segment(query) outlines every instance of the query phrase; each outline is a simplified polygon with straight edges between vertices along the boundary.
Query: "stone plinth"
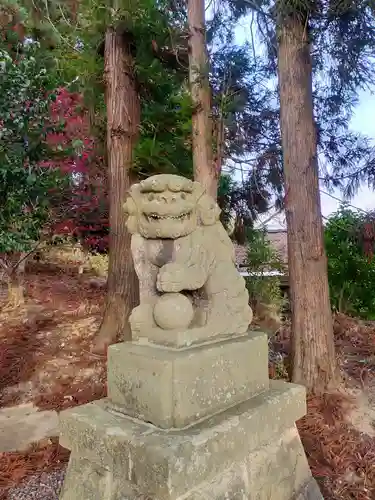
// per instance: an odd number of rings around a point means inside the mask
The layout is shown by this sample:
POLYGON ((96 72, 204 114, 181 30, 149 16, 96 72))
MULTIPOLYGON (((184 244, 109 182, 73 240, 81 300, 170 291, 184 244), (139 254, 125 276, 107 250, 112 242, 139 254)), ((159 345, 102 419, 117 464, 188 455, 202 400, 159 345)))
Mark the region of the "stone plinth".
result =
POLYGON ((138 499, 171 500, 223 500, 227 499, 276 500, 308 499, 322 499, 318 491, 311 497, 316 488, 294 422, 305 414, 305 391, 301 387, 277 381, 271 381, 269 390, 185 430, 166 431, 114 412, 109 401, 105 400, 65 411, 61 415, 61 444, 72 452, 61 500, 134 500, 138 499))
POLYGON ((229 341, 215 342, 201 346, 177 350, 130 342, 110 346, 108 353, 108 396, 114 407, 128 415, 153 424, 161 428, 181 428, 228 408, 268 389, 269 385, 268 374, 268 353, 267 338, 261 333, 252 333, 229 341))
POLYGON ((172 349, 135 343, 120 344, 109 347, 108 399, 64 411, 60 416, 61 445, 72 451, 61 500, 317 500, 323 500, 311 473, 294 423, 306 413, 305 391, 303 387, 279 381, 269 381, 267 370, 267 337, 260 333, 251 333, 244 337, 183 349, 172 349))

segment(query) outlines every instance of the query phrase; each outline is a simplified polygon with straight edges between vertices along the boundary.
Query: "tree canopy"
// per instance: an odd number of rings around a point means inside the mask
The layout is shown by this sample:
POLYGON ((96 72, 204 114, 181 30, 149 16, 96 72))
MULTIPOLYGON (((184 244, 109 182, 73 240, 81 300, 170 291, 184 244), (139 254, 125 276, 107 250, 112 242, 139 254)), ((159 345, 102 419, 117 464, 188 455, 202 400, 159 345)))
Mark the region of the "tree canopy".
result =
MULTIPOLYGON (((258 214, 266 211, 272 206, 283 207, 282 149, 280 140, 279 109, 276 81, 275 47, 278 23, 283 16, 296 15, 307 17, 314 67, 314 102, 318 136, 321 177, 331 186, 338 186, 352 193, 361 181, 374 179, 374 148, 371 140, 349 130, 349 123, 357 98, 358 89, 370 84, 373 67, 372 53, 375 42, 373 29, 374 10, 370 2, 285 2, 231 0, 216 7, 207 26, 207 38, 210 57, 210 81, 212 94, 213 148, 231 179, 224 177, 221 182, 219 201, 226 215, 234 209, 242 223, 251 224, 258 214), (236 23, 246 15, 254 37, 252 42, 239 47, 235 42, 236 23), (265 57, 254 46, 262 42, 267 50, 265 57)), ((187 84, 187 42, 185 6, 178 2, 120 2, 116 12, 108 2, 73 2, 19 0, 3 4, 3 9, 7 14, 3 50, 12 58, 9 43, 19 42, 20 35, 39 42, 38 59, 53 82, 43 82, 43 92, 65 85, 66 89, 83 95, 79 106, 86 109, 85 114, 90 131, 80 132, 68 149, 82 148, 83 135, 95 137, 95 155, 90 153, 91 177, 101 178, 105 187, 105 130, 103 41, 105 28, 109 23, 117 23, 126 35, 131 37, 136 63, 137 82, 142 108, 140 137, 135 152, 134 171, 141 177, 160 172, 180 173, 187 176, 192 176, 191 131, 192 106, 187 84)), ((93 200, 100 198, 100 221, 106 213, 106 189, 97 187, 93 200)), ((36 50, 36 44, 23 44, 23 63, 17 70, 24 72, 29 51, 36 50)), ((87 199, 93 192, 86 186, 87 199)), ((40 151, 45 160, 51 154, 40 151)))
MULTIPOLYGON (((359 91, 373 85, 375 38, 375 15, 373 2, 366 0, 344 2, 337 0, 318 1, 312 0, 281 1, 261 0, 255 2, 248 0, 229 0, 226 4, 230 10, 232 17, 249 23, 249 30, 256 45, 263 45, 266 56, 258 53, 256 58, 263 66, 264 78, 268 77, 273 91, 273 123, 272 130, 276 130, 269 148, 272 154, 267 156, 268 162, 272 157, 272 164, 268 168, 280 167, 282 160, 279 131, 276 49, 280 24, 287 19, 294 16, 304 20, 312 48, 313 76, 313 94, 318 143, 318 149, 321 179, 330 187, 339 187, 350 197, 358 189, 360 182, 367 181, 373 184, 375 151, 373 139, 350 130, 350 121, 358 101, 359 91)), ((260 154, 259 159, 262 168, 264 160, 260 154)), ((219 8, 218 17, 223 15, 219 8)))

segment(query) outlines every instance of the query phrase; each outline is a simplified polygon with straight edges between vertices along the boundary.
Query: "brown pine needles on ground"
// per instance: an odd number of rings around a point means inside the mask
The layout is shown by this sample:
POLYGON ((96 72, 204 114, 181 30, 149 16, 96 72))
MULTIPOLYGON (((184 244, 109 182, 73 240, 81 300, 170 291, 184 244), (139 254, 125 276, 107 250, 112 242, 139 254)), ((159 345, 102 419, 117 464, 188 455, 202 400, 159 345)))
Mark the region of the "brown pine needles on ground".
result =
POLYGON ((327 395, 322 398, 310 397, 308 401, 308 414, 297 424, 308 458, 313 475, 320 483, 325 500, 335 499, 346 500, 373 500, 375 496, 375 440, 362 434, 346 422, 345 417, 348 410, 348 401, 345 396, 337 395, 327 395))
MULTIPOLYGON (((104 397, 106 393, 106 358, 104 354, 91 354, 92 341, 100 323, 101 309, 104 302, 103 292, 93 289, 76 276, 65 273, 49 272, 27 275, 27 301, 24 309, 5 314, 0 311, 0 407, 13 406, 18 404, 31 402, 41 409, 53 409, 58 411, 104 397)), ((34 444, 27 452, 0 453, 0 500, 7 499, 9 489, 36 473, 62 467, 69 460, 69 452, 59 446, 57 438, 34 444)))
POLYGON ((9 453, 0 453, 0 500, 6 500, 7 498, 9 489, 21 483, 22 481, 38 472, 45 471, 49 471, 60 467, 68 462, 70 453, 69 451, 59 446, 57 438, 48 440, 49 442, 32 445, 27 453, 19 453, 15 452, 9 453))
MULTIPOLYGON (((90 353, 104 300, 104 291, 91 288, 75 275, 57 274, 50 271, 28 276, 28 307, 38 305, 39 311, 32 319, 29 315, 8 319, 1 316, 0 339, 0 407, 33 401, 39 408, 59 410, 102 398, 106 393, 106 360, 104 354, 100 355, 90 353)), ((347 417, 356 404, 354 398, 344 393, 327 394, 322 397, 309 396, 307 415, 297 423, 313 475, 319 481, 325 500, 375 500, 375 439, 353 427, 347 417)), ((371 392, 375 395, 375 322, 363 322, 338 314, 335 318, 335 338, 339 359, 344 373, 353 380, 347 382, 350 387, 356 386, 371 392)), ((69 459, 69 452, 58 445, 58 440, 54 439, 34 444, 26 453, 0 453, 0 500, 7 499, 7 491, 28 477, 40 472, 64 466, 69 459)), ((289 341, 288 326, 281 328, 273 343, 274 351, 287 353, 289 341)), ((270 363, 270 377, 285 377, 285 367, 270 363)))
MULTIPOLYGON (((375 500, 375 438, 368 435, 355 428, 350 422, 349 415, 356 406, 356 400, 350 393, 350 389, 357 387, 368 390, 371 394, 375 386, 375 322, 367 322, 341 315, 335 315, 335 341, 338 355, 347 386, 341 393, 326 394, 321 397, 309 396, 307 401, 308 413, 297 424, 313 475, 318 480, 325 500, 375 500)), ((275 350, 280 350, 288 354, 289 330, 285 326, 274 340, 275 350)), ((270 373, 276 373, 275 367, 270 366, 270 373)))

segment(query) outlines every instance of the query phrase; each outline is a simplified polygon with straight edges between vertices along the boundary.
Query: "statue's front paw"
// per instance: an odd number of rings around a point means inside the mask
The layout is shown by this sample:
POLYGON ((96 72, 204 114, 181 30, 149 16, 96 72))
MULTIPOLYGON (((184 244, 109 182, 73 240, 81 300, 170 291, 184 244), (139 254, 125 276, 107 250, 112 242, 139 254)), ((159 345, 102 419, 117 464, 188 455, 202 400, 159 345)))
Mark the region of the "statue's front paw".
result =
POLYGON ((153 309, 152 305, 148 304, 141 304, 133 309, 130 315, 129 320, 130 325, 132 333, 139 333, 146 328, 150 328, 153 324, 153 309))
POLYGON ((172 292, 170 293, 179 292, 186 288, 184 281, 186 277, 186 270, 181 265, 174 263, 168 263, 161 268, 158 274, 156 284, 158 291, 166 293, 172 292))

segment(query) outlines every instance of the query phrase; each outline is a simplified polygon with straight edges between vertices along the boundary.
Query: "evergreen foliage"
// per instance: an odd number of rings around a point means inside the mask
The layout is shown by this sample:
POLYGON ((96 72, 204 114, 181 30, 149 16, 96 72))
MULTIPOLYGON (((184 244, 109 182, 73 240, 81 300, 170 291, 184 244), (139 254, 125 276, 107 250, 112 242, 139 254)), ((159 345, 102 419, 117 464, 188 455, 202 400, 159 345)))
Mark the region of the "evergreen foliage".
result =
MULTIPOLYGON (((223 210, 223 222, 235 209, 238 222, 236 236, 244 240, 243 226, 250 226, 259 213, 267 211, 271 206, 281 207, 283 203, 282 151, 280 141, 278 97, 275 85, 277 25, 291 15, 305 16, 311 41, 314 66, 314 98, 322 176, 329 186, 347 187, 349 195, 358 186, 358 181, 375 179, 374 152, 371 140, 347 130, 359 88, 368 84, 373 67, 372 53, 375 37, 373 29, 374 10, 370 2, 309 1, 231 0, 218 6, 206 29, 211 63, 212 115, 214 126, 214 151, 220 148, 225 172, 236 173, 237 182, 224 176, 220 182, 219 202, 223 210), (235 46, 234 36, 237 20, 249 13, 257 39, 261 38, 267 48, 268 57, 261 57, 252 45, 235 46), (224 133, 220 145, 220 127, 224 133)), ((39 41, 44 67, 69 89, 83 93, 85 106, 89 109, 92 133, 96 136, 96 151, 105 157, 105 128, 103 43, 106 27, 114 25, 133 42, 137 80, 142 106, 140 138, 135 151, 134 169, 140 177, 162 172, 178 173, 192 176, 191 133, 191 103, 187 85, 187 52, 186 7, 183 2, 164 0, 135 2, 122 0, 113 4, 102 1, 17 0, 3 4, 3 9, 11 13, 12 24, 22 25, 26 34, 39 41)))
POLYGON ((369 233, 366 229, 369 224, 373 228, 373 217, 350 209, 343 206, 339 211, 330 217, 325 228, 325 241, 328 260, 328 273, 332 306, 341 312, 358 316, 368 319, 375 319, 375 262, 373 258, 374 240, 374 232, 369 233))
MULTIPOLYGON (((267 57, 264 69, 273 81, 277 76, 277 50, 278 28, 291 17, 297 17, 305 24, 311 46, 313 65, 313 93, 321 176, 328 187, 338 187, 344 189, 348 196, 353 196, 361 181, 368 181, 373 184, 375 171, 375 150, 373 140, 349 129, 350 120, 358 100, 358 91, 373 85, 373 75, 375 71, 375 60, 373 56, 375 49, 375 10, 373 2, 369 0, 318 0, 229 0, 228 5, 237 19, 250 14, 253 20, 250 28, 256 37, 265 45, 267 57)), ((277 136, 272 148, 275 157, 274 162, 281 160, 280 138, 277 136)), ((274 117, 276 129, 279 117, 276 112, 274 117)), ((275 86, 274 100, 278 101, 278 97, 275 86)))
POLYGON ((59 195, 66 182, 59 169, 51 167, 50 161, 61 157, 62 152, 57 149, 52 149, 48 143, 48 136, 57 129, 50 119, 50 106, 55 98, 54 90, 56 83, 53 73, 47 71, 41 56, 41 49, 38 43, 29 43, 21 47, 16 44, 12 48, 20 50, 16 57, 12 57, 12 52, 0 47, 0 198, 1 202, 0 221, 0 254, 29 251, 32 245, 39 240, 40 234, 48 218, 53 204, 57 202, 54 192, 59 195))
POLYGON ((265 230, 259 230, 253 229, 247 231, 246 235, 247 239, 247 259, 246 261, 247 269, 250 275, 247 281, 247 288, 249 292, 250 302, 255 310, 258 304, 268 305, 272 305, 280 312, 284 299, 281 289, 281 282, 279 273, 282 274, 285 272, 285 266, 276 250, 272 246, 267 238, 265 230))
MULTIPOLYGON (((107 2, 92 2, 81 0, 72 11, 70 3, 61 4, 57 1, 37 4, 40 13, 29 18, 28 28, 37 38, 42 33, 46 45, 51 48, 63 79, 73 83, 68 87, 83 92, 96 134, 105 146, 105 120, 103 70, 103 41, 106 27, 115 23, 125 36, 131 37, 134 49, 136 75, 142 106, 140 138, 135 151, 134 169, 140 177, 163 172, 192 176, 191 133, 191 104, 187 86, 187 36, 185 24, 185 6, 175 5, 171 10, 169 2, 154 2, 144 0, 136 5, 125 1, 119 2, 116 12, 107 2)), ((254 159, 258 156, 266 166, 262 169, 256 168, 241 183, 231 183, 230 207, 236 209, 241 219, 251 224, 258 213, 267 211, 274 192, 282 194, 281 157, 280 147, 274 155, 275 141, 279 130, 273 94, 265 84, 265 70, 252 58, 250 47, 236 47, 233 42, 234 16, 223 13, 219 21, 216 16, 208 28, 212 70, 210 76, 212 92, 213 116, 215 134, 213 148, 217 149, 219 141, 219 128, 223 127, 222 161, 237 167, 244 156, 254 159), (276 168, 268 168, 269 164, 276 164, 276 168)), ((24 9, 31 9, 28 0, 18 0, 24 9)))

